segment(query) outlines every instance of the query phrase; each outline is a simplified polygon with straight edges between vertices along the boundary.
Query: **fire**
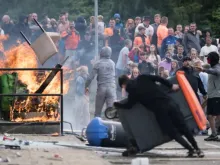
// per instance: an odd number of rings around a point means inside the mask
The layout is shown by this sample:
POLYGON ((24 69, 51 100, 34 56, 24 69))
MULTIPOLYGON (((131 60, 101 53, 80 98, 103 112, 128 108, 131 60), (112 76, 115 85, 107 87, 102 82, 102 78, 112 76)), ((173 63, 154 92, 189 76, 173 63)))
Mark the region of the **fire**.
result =
MULTIPOLYGON (((12 121, 19 122, 23 121, 27 122, 34 121, 39 121, 43 122, 50 121, 57 121, 60 119, 59 110, 59 102, 60 96, 55 97, 49 96, 40 96, 38 97, 27 97, 22 99, 17 97, 14 103, 11 108, 10 118, 12 121), (29 112, 44 113, 44 115, 38 117, 25 118, 29 112)), ((38 60, 36 55, 30 46, 26 43, 18 45, 12 48, 8 51, 4 53, 5 57, 0 63, 0 67, 5 68, 38 68, 38 60)), ((34 93, 40 86, 44 81, 50 72, 48 70, 47 72, 31 71, 16 71, 19 82, 25 85, 29 93, 34 93)), ((50 83, 44 91, 43 94, 60 94, 60 76, 59 72, 50 83)), ((63 93, 66 94, 69 88, 69 79, 64 80, 63 87, 63 93)), ((6 72, 1 72, 0 74, 7 73, 13 73, 6 70, 6 72)), ((68 71, 70 72, 66 74, 72 73, 72 71, 68 71)))

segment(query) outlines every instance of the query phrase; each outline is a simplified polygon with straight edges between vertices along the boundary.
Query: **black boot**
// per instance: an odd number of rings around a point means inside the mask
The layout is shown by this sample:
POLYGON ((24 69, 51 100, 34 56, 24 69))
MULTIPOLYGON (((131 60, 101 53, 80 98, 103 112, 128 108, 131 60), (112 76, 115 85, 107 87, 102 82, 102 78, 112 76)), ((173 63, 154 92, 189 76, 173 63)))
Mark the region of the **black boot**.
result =
POLYGON ((122 156, 127 157, 131 156, 135 156, 138 152, 138 149, 135 147, 131 147, 127 149, 127 150, 122 153, 122 156))
POLYGON ((122 156, 128 157, 129 156, 135 156, 139 151, 139 149, 135 139, 129 139, 128 143, 127 150, 122 153, 122 156))
POLYGON ((195 157, 195 151, 193 150, 189 150, 186 157, 188 158, 192 158, 195 157))

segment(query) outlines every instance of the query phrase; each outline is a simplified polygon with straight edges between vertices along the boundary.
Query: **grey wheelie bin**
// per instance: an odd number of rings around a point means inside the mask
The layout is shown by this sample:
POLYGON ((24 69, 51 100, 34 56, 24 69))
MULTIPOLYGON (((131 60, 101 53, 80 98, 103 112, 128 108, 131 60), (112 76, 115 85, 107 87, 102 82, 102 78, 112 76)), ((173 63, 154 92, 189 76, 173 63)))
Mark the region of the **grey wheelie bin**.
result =
MULTIPOLYGON (((146 109, 146 108, 139 104, 136 104, 133 108, 129 110, 119 109, 118 110, 119 117, 123 127, 128 137, 136 140, 137 144, 139 147, 141 152, 149 151, 155 147, 156 147, 172 140, 166 135, 162 132, 158 124, 154 115, 151 111, 146 109)), ((196 130, 197 129, 197 125, 186 101, 181 90, 177 91, 179 92, 172 92, 168 93, 179 105, 181 110, 188 125, 192 131, 196 130)), ((176 77, 174 77, 169 80, 174 83, 177 83, 176 77)), ((165 86, 161 85, 161 89, 162 88, 168 92, 168 90, 165 86)), ((126 100, 122 100, 122 102, 124 101, 126 100)))

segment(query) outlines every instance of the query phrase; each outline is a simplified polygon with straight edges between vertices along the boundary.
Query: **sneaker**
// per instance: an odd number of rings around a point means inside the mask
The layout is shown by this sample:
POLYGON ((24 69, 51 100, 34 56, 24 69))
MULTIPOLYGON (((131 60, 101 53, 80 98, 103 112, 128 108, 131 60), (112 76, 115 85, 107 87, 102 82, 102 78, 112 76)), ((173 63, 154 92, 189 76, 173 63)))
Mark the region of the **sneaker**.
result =
POLYGON ((205 156, 203 152, 203 150, 202 152, 199 148, 197 151, 196 149, 196 154, 197 154, 199 158, 203 158, 205 156))
POLYGON ((189 150, 191 151, 188 151, 186 158, 187 156, 187 158, 191 158, 195 157, 195 151, 193 150, 189 150))
POLYGON ((208 136, 208 130, 203 130, 205 131, 201 131, 200 130, 199 135, 208 136))
POLYGON ((122 156, 127 157, 131 156, 135 156, 138 152, 138 149, 135 147, 131 147, 127 149, 127 150, 122 153, 122 156))
POLYGON ((218 136, 216 135, 212 135, 214 134, 211 135, 207 138, 203 139, 206 141, 217 141, 218 140, 218 136))

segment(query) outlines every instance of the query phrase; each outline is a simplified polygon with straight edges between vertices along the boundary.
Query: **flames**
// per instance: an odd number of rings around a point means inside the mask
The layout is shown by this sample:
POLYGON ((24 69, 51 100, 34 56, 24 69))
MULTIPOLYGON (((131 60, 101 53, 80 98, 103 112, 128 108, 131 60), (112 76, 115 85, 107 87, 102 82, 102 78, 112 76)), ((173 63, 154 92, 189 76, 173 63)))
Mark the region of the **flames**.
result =
MULTIPOLYGON (((43 96, 35 97, 29 96, 31 97, 22 98, 16 97, 15 101, 11 107, 10 118, 13 121, 20 122, 40 121, 44 122, 49 121, 57 121, 60 119, 59 110, 59 104, 60 96, 43 96), (29 116, 28 113, 32 113, 33 116, 29 116)), ((0 67, 5 68, 38 68, 38 60, 36 55, 32 49, 27 43, 23 43, 10 49, 10 50, 4 53, 4 59, 0 63, 0 67)), ((18 80, 20 83, 25 85, 27 89, 30 94, 35 92, 40 86, 44 81, 50 72, 48 70, 47 72, 31 71, 16 71, 18 80)), ((58 73, 44 91, 43 94, 60 94, 60 76, 59 71, 58 73)), ((66 94, 69 88, 69 79, 64 80, 63 87, 63 93, 66 94)), ((0 73, 0 74, 7 73, 13 73, 8 71, 5 71, 0 73)), ((72 71, 67 72, 67 74, 71 73, 72 71)))

